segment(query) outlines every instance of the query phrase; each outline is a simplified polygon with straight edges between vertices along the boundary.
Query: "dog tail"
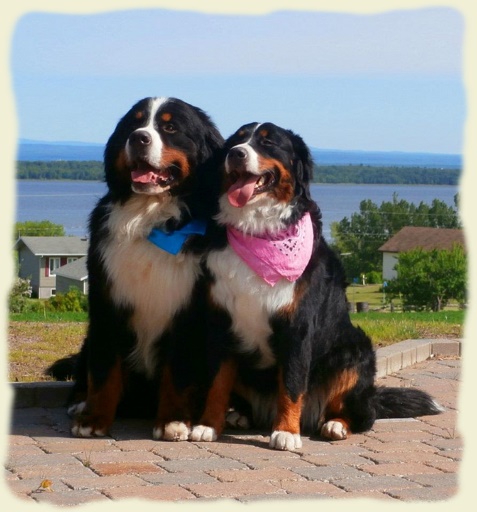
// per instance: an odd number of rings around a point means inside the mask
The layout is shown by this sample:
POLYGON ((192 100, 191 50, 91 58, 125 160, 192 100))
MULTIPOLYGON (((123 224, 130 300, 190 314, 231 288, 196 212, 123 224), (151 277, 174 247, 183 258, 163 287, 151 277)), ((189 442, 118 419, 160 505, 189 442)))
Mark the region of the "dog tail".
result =
POLYGON ((395 418, 407 418, 439 414, 446 410, 429 395, 425 392, 421 390, 413 388, 378 387, 376 393, 376 419, 395 418))
POLYGON ((79 358, 79 354, 72 354, 56 361, 45 370, 45 375, 51 376, 56 380, 61 381, 65 381, 73 379, 75 375, 79 358))

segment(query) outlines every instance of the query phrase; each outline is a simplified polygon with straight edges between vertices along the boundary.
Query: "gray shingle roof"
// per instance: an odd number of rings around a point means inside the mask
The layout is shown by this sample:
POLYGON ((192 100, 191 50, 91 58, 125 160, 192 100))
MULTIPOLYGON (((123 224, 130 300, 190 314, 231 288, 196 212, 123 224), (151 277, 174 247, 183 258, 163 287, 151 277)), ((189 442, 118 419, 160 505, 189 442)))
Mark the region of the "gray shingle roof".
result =
POLYGON ((83 281, 88 278, 87 263, 87 257, 83 257, 78 259, 55 270, 56 276, 60 276, 81 281, 83 281))
POLYGON ((32 253, 38 256, 84 256, 87 254, 88 244, 88 240, 84 238, 73 236, 65 236, 63 237, 57 236, 33 237, 25 236, 19 239, 14 247, 18 248, 19 243, 22 243, 29 248, 32 253))
POLYGON ((403 228, 395 235, 381 246, 378 250, 382 252, 399 253, 408 251, 419 248, 426 250, 441 249, 450 250, 455 243, 460 244, 465 248, 464 232, 460 229, 452 229, 421 227, 408 226, 403 228))

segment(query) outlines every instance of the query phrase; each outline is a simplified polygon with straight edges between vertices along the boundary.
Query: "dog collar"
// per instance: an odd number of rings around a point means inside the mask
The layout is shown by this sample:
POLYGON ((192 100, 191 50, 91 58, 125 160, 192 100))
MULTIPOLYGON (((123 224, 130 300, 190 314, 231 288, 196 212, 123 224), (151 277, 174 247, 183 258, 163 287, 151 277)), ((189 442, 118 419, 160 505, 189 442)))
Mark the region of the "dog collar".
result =
POLYGON ((227 236, 229 244, 240 258, 258 275, 273 287, 282 277, 291 282, 296 281, 303 273, 310 260, 313 247, 313 227, 309 213, 306 213, 297 223, 274 235, 254 236, 245 234, 231 226, 227 226, 227 236))
POLYGON ((205 220, 197 219, 191 221, 179 229, 171 232, 165 232, 158 228, 153 228, 147 238, 152 243, 161 249, 171 254, 176 255, 179 253, 183 245, 189 236, 194 234, 205 235, 207 224, 205 220))

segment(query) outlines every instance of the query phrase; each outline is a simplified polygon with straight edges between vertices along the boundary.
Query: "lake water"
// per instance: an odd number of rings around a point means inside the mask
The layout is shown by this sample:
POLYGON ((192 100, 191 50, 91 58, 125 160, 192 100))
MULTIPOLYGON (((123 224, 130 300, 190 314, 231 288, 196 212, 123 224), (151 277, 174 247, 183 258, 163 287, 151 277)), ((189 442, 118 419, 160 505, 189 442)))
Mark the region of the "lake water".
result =
MULTIPOLYGON (((16 220, 20 222, 48 220, 54 223, 63 225, 67 235, 86 236, 88 232, 87 224, 89 214, 98 200, 106 192, 106 185, 101 182, 91 181, 17 180, 16 220)), ((324 235, 330 241, 330 226, 332 222, 341 220, 358 211, 360 202, 365 199, 370 199, 379 206, 384 201, 392 201, 393 193, 397 193, 399 198, 417 204, 422 201, 429 204, 436 198, 452 206, 454 205, 454 197, 459 187, 443 185, 438 186, 422 185, 363 185, 341 184, 312 184, 312 195, 322 210, 324 235)))

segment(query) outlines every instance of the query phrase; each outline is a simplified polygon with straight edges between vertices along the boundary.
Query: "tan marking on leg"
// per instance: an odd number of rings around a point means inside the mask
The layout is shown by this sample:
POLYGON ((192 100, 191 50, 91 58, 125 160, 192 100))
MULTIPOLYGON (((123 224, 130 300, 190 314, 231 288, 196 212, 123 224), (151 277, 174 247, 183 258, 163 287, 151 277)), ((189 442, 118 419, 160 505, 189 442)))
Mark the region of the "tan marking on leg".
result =
POLYGON ((344 399, 347 393, 356 386, 359 376, 355 367, 351 369, 345 369, 328 383, 327 388, 327 403, 325 413, 325 422, 332 421, 340 422, 348 434, 352 433, 349 426, 350 422, 343 414, 344 412, 344 399))
POLYGON ((173 382, 171 371, 169 367, 165 367, 161 380, 159 392, 159 404, 156 424, 162 426, 166 423, 173 421, 181 421, 190 426, 191 419, 190 398, 191 389, 189 388, 179 392, 173 382))
POLYGON ((279 377, 278 402, 277 405, 277 414, 273 426, 273 430, 285 431, 294 434, 300 434, 300 421, 304 394, 299 395, 298 399, 294 402, 289 395, 284 385, 282 372, 280 372, 279 377))
POLYGON ((223 363, 213 381, 208 393, 205 408, 199 423, 213 428, 218 436, 224 428, 226 414, 230 398, 230 395, 236 379, 236 373, 237 369, 234 361, 228 360, 223 363))
POLYGON ((105 435, 109 430, 114 420, 118 404, 122 395, 124 384, 124 374, 120 359, 117 357, 117 361, 111 369, 104 384, 99 387, 95 386, 91 374, 88 375, 88 388, 86 404, 83 412, 79 414, 75 421, 74 429, 80 436, 82 432, 90 431, 89 435, 105 435))

